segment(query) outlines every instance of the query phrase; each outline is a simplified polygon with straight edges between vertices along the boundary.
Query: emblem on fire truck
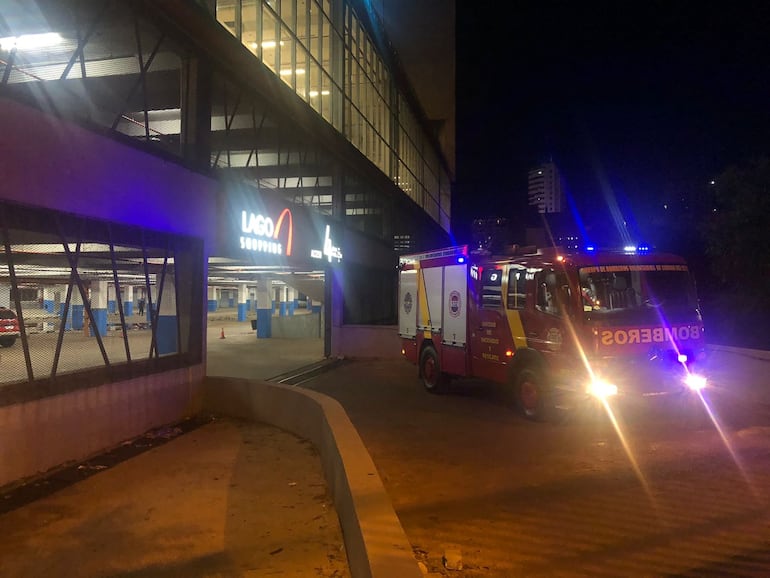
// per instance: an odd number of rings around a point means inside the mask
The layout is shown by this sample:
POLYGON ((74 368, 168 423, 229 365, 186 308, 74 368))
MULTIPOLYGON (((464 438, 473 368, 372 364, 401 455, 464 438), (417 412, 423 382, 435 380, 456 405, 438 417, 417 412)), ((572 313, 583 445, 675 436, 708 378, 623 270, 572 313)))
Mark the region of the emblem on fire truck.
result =
POLYGON ((552 327, 548 331, 546 337, 546 344, 549 350, 553 351, 557 351, 561 349, 563 340, 562 334, 559 328, 552 327))
POLYGON ((459 292, 455 290, 450 292, 449 299, 449 312, 452 317, 458 317, 460 314, 462 309, 461 296, 459 292))
POLYGON ((403 307, 405 312, 408 314, 410 313, 413 305, 413 299, 411 293, 412 292, 406 292, 404 296, 403 303, 403 307))

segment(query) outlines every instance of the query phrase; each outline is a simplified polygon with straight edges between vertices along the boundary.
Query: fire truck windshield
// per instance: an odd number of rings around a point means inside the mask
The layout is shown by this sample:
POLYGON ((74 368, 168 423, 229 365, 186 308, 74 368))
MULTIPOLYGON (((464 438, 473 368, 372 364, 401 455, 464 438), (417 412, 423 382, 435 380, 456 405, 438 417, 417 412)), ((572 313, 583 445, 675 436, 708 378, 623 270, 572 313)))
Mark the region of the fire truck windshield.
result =
POLYGON ((619 265, 583 268, 579 272, 580 287, 584 317, 588 320, 601 320, 612 325, 635 323, 657 322, 663 315, 670 323, 692 321, 699 317, 697 299, 693 282, 685 265, 619 265))

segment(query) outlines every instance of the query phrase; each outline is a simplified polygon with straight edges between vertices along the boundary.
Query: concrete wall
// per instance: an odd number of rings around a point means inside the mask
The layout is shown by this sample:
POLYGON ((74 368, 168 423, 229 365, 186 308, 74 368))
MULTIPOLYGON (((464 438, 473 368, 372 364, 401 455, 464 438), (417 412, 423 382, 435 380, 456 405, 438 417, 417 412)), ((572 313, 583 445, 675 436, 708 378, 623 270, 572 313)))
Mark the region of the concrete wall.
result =
POLYGON ((306 314, 280 317, 275 315, 271 320, 271 332, 273 338, 299 339, 300 338, 319 338, 323 337, 323 329, 321 315, 316 313, 306 314))
POLYGON ((205 410, 271 424, 308 440, 318 449, 328 486, 332 494, 341 525, 352 578, 420 578, 422 574, 414 557, 411 546, 397 517, 373 462, 361 439, 341 405, 335 400, 321 393, 289 386, 233 378, 207 377, 204 386, 203 406, 205 410))
POLYGON ((64 394, 0 408, 0 487, 41 473, 68 462, 83 460, 162 424, 172 423, 198 412, 200 408, 204 366, 199 366, 146 376, 126 381, 88 388, 64 394))
POLYGON ((395 359, 401 357, 401 344, 397 326, 373 326, 363 325, 359 326, 344 325, 332 327, 332 357, 338 357, 395 359))
MULTIPOLYGON (((188 170, 179 165, 8 99, 0 98, 0 199, 160 231, 193 236, 203 240, 205 259, 216 239, 217 219, 216 181, 188 170)), ((0 408, 0 486, 34 475, 67 462, 86 458, 159 425, 176 421, 197 411, 204 366, 200 365, 181 370, 155 374, 123 382, 109 384, 0 408)))

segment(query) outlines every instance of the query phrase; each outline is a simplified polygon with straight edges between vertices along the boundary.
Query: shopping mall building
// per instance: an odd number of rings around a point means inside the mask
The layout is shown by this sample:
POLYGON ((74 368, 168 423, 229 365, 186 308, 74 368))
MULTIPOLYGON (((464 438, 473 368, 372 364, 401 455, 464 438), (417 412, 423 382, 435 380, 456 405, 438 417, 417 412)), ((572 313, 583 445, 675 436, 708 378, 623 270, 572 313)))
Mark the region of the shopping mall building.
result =
POLYGON ((449 244, 451 180, 447 164, 376 14, 367 0, 38 0, 12 3, 0 16, 0 231, 4 248, 0 270, 0 306, 15 313, 0 314, 0 438, 0 486, 90 454, 192 412, 206 371, 206 316, 228 300, 244 323, 251 321, 255 339, 271 338, 276 315, 290 315, 297 306, 318 317, 326 356, 357 355, 362 347, 376 350, 381 329, 395 323, 397 253, 449 244))

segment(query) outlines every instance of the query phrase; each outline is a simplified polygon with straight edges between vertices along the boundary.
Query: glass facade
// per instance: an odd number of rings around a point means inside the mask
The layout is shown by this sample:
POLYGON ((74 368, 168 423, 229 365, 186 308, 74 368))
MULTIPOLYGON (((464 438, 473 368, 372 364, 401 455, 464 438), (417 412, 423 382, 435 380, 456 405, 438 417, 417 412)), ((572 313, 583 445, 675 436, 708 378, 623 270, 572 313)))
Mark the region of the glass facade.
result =
POLYGON ((349 152, 310 138, 272 99, 287 97, 267 86, 268 94, 257 94, 247 78, 208 64, 193 41, 168 27, 161 15, 126 1, 105 3, 97 0, 41 0, 34 4, 15 4, 0 23, 0 95, 12 98, 102 131, 111 132, 198 169, 226 170, 257 186, 260 192, 276 195, 339 219, 348 227, 363 231, 395 246, 395 237, 409 235, 417 244, 425 227, 410 201, 437 224, 436 231, 450 231, 450 181, 436 148, 387 62, 351 4, 342 0, 218 0, 214 9, 218 22, 256 58, 251 74, 257 74, 259 60, 305 104, 356 148, 375 168, 405 194, 397 200, 389 189, 372 180, 367 161, 351 157, 349 152))
MULTIPOLYGON (((215 17, 247 48, 385 174, 411 199, 445 230, 449 232, 450 214, 450 180, 431 141, 401 88, 397 84, 353 6, 342 0, 217 0, 215 17)), ((366 208, 356 207, 356 215, 366 208)))

